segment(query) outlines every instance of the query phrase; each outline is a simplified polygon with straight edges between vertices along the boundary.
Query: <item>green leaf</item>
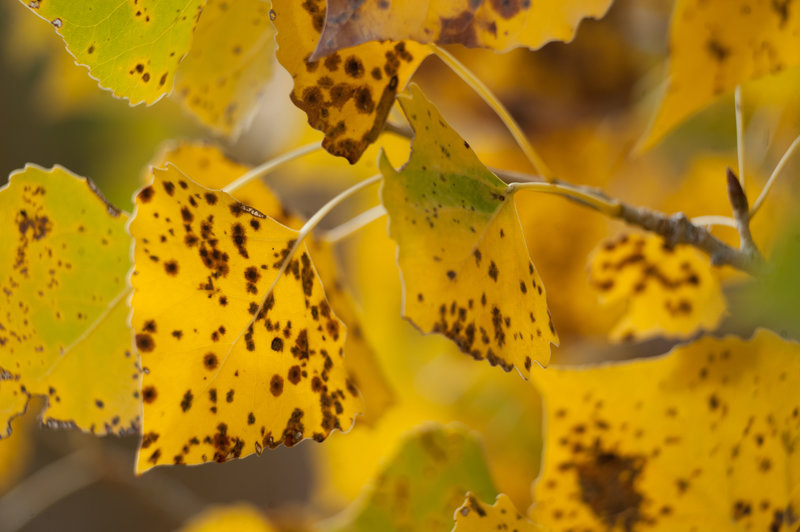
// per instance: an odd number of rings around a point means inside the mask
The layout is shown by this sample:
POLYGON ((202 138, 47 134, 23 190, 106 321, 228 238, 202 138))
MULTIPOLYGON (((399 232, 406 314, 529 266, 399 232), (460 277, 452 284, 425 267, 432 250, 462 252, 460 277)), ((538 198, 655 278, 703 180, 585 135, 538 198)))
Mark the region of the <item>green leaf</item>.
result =
POLYGON ((0 248, 0 372, 3 376, 0 410, 4 419, 22 412, 29 396, 39 395, 47 397, 48 406, 43 416, 44 422, 54 426, 72 426, 99 434, 137 431, 139 423, 139 372, 127 319, 128 314, 126 277, 129 267, 130 239, 125 230, 127 216, 108 204, 88 179, 78 177, 59 167, 47 170, 29 164, 24 170, 13 173, 7 186, 0 190, 0 221, 8 238, 7 244, 0 248))
POLYGON ((544 397, 546 436, 541 473, 534 487, 533 519, 553 529, 651 531, 700 530, 782 530, 800 516, 800 433, 800 345, 761 329, 750 339, 704 337, 658 358, 579 368, 550 368, 533 372, 532 379, 544 397))
POLYGON ((453 512, 463 502, 465 494, 470 491, 483 499, 493 499, 497 494, 491 479, 481 442, 469 431, 461 427, 429 424, 407 435, 401 443, 398 451, 353 505, 331 521, 322 525, 322 529, 329 532, 391 531, 450 531, 453 525, 453 512))
POLYGON ((70 0, 20 0, 35 13, 51 23, 63 38, 70 53, 75 57, 76 63, 88 67, 91 76, 98 81, 100 87, 110 90, 115 96, 128 99, 132 105, 142 103, 151 104, 171 92, 178 64, 190 48, 193 32, 203 8, 203 0, 97 0, 89 2, 78 2, 70 0))
POLYGON ((441 116, 416 85, 411 85, 408 96, 401 96, 400 102, 415 132, 410 160, 397 172, 383 154, 379 164, 384 177, 382 201, 389 214, 389 233, 398 244, 398 259, 404 286, 403 314, 423 331, 443 334, 455 342, 461 351, 479 360, 484 359, 509 371, 515 366, 526 378, 534 360, 546 365, 550 356, 550 344, 558 341, 547 307, 543 284, 529 256, 513 199, 506 192, 506 185, 482 164, 463 139, 445 123, 441 116))
POLYGON ((128 227, 134 239, 133 312, 131 320, 145 372, 141 389, 144 403, 143 436, 136 469, 140 472, 160 464, 193 464, 234 459, 284 444, 289 447, 308 437, 322 442, 334 429, 349 430, 362 404, 358 392, 350 381, 342 363, 345 327, 332 311, 307 251, 303 245, 279 280, 277 274, 298 233, 228 195, 198 185, 170 164, 165 170, 154 169, 154 182, 137 194, 135 214, 128 227))

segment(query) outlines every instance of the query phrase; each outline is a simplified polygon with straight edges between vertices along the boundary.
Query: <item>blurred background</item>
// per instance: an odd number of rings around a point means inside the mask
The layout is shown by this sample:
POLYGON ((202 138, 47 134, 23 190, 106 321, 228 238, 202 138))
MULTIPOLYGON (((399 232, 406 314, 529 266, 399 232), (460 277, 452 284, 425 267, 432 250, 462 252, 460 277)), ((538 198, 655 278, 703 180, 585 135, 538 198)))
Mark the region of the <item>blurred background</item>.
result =
MULTIPOLYGON (((442 338, 421 335, 400 316, 400 284, 393 247, 382 219, 337 246, 346 284, 359 306, 363 330, 394 392, 394 405, 372 426, 358 422, 349 434, 336 433, 322 446, 311 441, 221 465, 160 468, 135 479, 132 473, 138 437, 97 438, 77 432, 45 430, 35 421, 43 403, 33 401, 26 415, 14 420, 12 437, 0 441, 0 497, 16 487, 17 512, 30 517, 22 530, 173 530, 208 506, 246 500, 287 529, 299 528, 336 513, 353 501, 406 431, 427 420, 458 421, 481 433, 497 487, 521 509, 529 507, 531 482, 536 478, 541 450, 541 405, 534 388, 517 376, 471 360, 442 338)), ((573 43, 552 43, 535 52, 520 49, 501 55, 482 50, 450 49, 504 101, 557 177, 570 182, 598 186, 629 203, 691 215, 731 215, 725 188, 725 168, 737 168, 733 97, 727 95, 674 131, 654 149, 642 155, 631 154, 653 113, 664 74, 671 0, 617 0, 605 19, 584 21, 573 43)), ((17 0, 0 1, 0 184, 29 161, 47 167, 58 164, 95 181, 111 202, 128 212, 148 164, 167 140, 204 140, 218 144, 232 159, 254 165, 321 136, 306 125, 306 116, 290 104, 291 77, 278 65, 250 125, 234 140, 213 137, 168 97, 152 106, 132 107, 97 87, 84 68, 75 65, 51 25, 35 17, 17 0)), ((667 351, 674 343, 660 338, 631 344, 610 344, 606 337, 623 309, 601 307, 586 278, 587 259, 603 240, 622 231, 623 225, 560 198, 523 194, 516 200, 529 249, 548 290, 548 301, 562 346, 554 349, 554 364, 571 364, 649 356, 667 351)), ((800 222, 791 215, 800 182, 800 158, 793 159, 752 227, 756 243, 776 261, 775 275, 756 285, 734 271, 721 270, 730 311, 716 333, 735 332, 748 336, 759 324, 798 339, 800 222)), ((745 143, 751 195, 758 191, 800 128, 800 73, 797 68, 744 86, 745 143)), ((530 168, 493 112, 453 74, 431 56, 413 78, 487 165, 529 172, 530 168)), ((322 153, 310 154, 266 178, 291 209, 306 216, 347 186, 376 172, 377 145, 356 166, 322 153)), ((324 222, 329 228, 379 203, 373 189, 349 201, 324 222)), ((396 167, 408 157, 408 142, 393 137, 379 141, 396 167)), ((738 246, 737 234, 723 226, 714 234, 738 246)))

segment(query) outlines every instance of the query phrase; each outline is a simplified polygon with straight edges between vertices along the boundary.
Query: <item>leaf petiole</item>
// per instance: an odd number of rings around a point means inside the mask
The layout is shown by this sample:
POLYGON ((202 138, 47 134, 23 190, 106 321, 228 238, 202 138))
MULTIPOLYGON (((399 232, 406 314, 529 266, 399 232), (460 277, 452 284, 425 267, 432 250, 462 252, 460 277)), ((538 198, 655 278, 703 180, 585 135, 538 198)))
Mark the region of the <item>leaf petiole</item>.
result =
POLYGON ((269 160, 260 165, 253 168, 223 188, 222 191, 230 194, 241 187, 253 180, 263 176, 271 172, 282 165, 322 148, 320 142, 317 142, 302 146, 269 160))
POLYGON ((739 176, 739 180, 743 191, 746 191, 744 167, 744 136, 741 85, 737 85, 735 92, 735 113, 737 144, 737 152, 739 176))
POLYGON ((548 182, 515 182, 508 184, 507 193, 512 194, 519 190, 530 190, 567 197, 578 201, 588 205, 597 210, 609 216, 614 217, 618 216, 620 211, 620 204, 615 200, 609 200, 597 194, 582 190, 579 188, 565 184, 548 182))
POLYGON ((464 65, 448 52, 434 44, 430 44, 433 53, 477 93, 502 121, 537 173, 543 176, 548 182, 552 181, 550 170, 532 146, 518 124, 505 107, 482 81, 464 65))
POLYGON ((800 136, 798 136, 792 143, 786 151, 778 163, 758 197, 751 207, 749 214, 749 218, 752 219, 758 211, 765 200, 768 193, 777 178, 780 174, 790 158, 799 147, 800 149, 800 136))
POLYGON ((385 216, 387 212, 383 205, 381 204, 359 214, 353 218, 328 231, 324 237, 327 242, 334 244, 350 236, 354 233, 371 223, 385 216))

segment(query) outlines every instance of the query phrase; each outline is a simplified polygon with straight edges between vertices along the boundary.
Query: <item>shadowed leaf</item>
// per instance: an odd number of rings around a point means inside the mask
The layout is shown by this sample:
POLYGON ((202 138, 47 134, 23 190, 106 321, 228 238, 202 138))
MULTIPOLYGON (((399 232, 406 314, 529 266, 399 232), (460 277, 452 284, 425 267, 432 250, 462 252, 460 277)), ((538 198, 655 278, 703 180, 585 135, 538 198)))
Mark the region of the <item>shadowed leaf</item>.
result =
POLYGON ((730 336, 722 339, 706 337, 654 359, 579 368, 550 368, 533 372, 532 379, 543 395, 547 429, 542 471, 534 487, 533 519, 556 530, 609 529, 630 531, 649 530, 783 530, 800 515, 800 452, 800 401, 796 392, 800 382, 800 346, 761 329, 749 341, 730 336))
POLYGON ((325 17, 325 0, 309 0, 302 2, 291 0, 273 0, 273 22, 277 30, 278 60, 295 79, 291 98, 294 104, 306 113, 310 126, 325 133, 323 145, 330 153, 344 157, 352 163, 356 162, 369 144, 376 140, 383 127, 398 91, 402 90, 415 70, 429 52, 426 47, 410 42, 367 43, 329 56, 318 61, 310 61, 309 57, 317 44, 325 17))
POLYGON ((601 18, 611 5, 612 0, 542 0, 533 2, 516 0, 411 0, 387 2, 383 0, 330 0, 324 29, 314 58, 324 57, 332 52, 373 40, 408 40, 424 43, 450 44, 456 43, 471 47, 484 47, 503 52, 521 46, 536 49, 551 41, 568 41, 573 38, 581 19, 588 17, 601 18))
POLYGON ((258 101, 264 85, 271 76, 275 50, 274 30, 268 16, 269 6, 266 0, 239 0, 232 2, 217 0, 207 0, 197 26, 191 50, 181 63, 177 71, 174 96, 203 123, 218 132, 234 136, 247 122, 258 101))
POLYGON ((218 506, 212 507, 192 519, 181 527, 178 532, 216 532, 226 530, 241 532, 272 532, 276 530, 257 509, 247 504, 236 504, 228 506, 218 506))
POLYGON ((429 424, 408 434, 401 443, 398 451, 353 505, 331 521, 322 524, 321 529, 330 532, 382 531, 387 532, 410 530, 426 532, 448 530, 452 527, 453 512, 463 501, 465 493, 470 491, 482 498, 491 499, 496 495, 481 444, 474 435, 463 428, 429 424))
POLYGON ((8 245, 0 247, 0 372, 3 378, 0 411, 1 435, 7 435, 5 425, 10 417, 22 413, 30 395, 46 396, 48 405, 42 420, 53 427, 72 426, 95 433, 123 433, 137 430, 139 423, 139 371, 127 324, 126 277, 129 267, 130 238, 125 231, 126 216, 107 203, 89 180, 78 177, 59 167, 48 170, 31 165, 11 175, 9 184, 0 191, 0 217, 8 245))
POLYGON ((683 245, 669 247, 661 237, 650 235, 624 234, 604 243, 595 253, 589 265, 590 284, 600 292, 603 304, 623 303, 628 305, 623 316, 610 333, 611 340, 638 340, 658 336, 687 338, 700 329, 714 330, 726 312, 726 304, 720 284, 707 256, 692 247, 683 245))
POLYGON ((129 226, 134 239, 133 310, 132 323, 143 365, 147 368, 143 381, 144 416, 143 435, 137 466, 140 472, 159 464, 224 461, 283 444, 291 446, 308 437, 322 442, 333 429, 348 430, 361 404, 357 391, 347 377, 342 360, 345 328, 331 310, 304 245, 267 296, 286 255, 298 234, 227 194, 203 188, 171 165, 154 171, 154 182, 136 195, 136 213, 129 226))
POLYGON ((464 141, 443 120, 440 114, 415 85, 399 100, 415 132, 410 160, 397 172, 383 155, 380 164, 384 179, 381 199, 389 214, 389 233, 398 245, 398 260, 404 285, 404 314, 423 331, 443 334, 455 342, 461 351, 479 360, 484 359, 509 371, 515 366, 526 378, 534 360, 546 365, 550 356, 550 344, 558 341, 548 312, 543 284, 530 259, 512 197, 506 195, 506 185, 482 164, 464 141))
POLYGON ((787 0, 744 0, 733 5, 728 0, 678 0, 675 5, 670 32, 670 61, 666 89, 652 124, 640 147, 645 150, 656 144, 665 134, 719 97, 751 79, 775 73, 800 64, 800 9, 787 0))

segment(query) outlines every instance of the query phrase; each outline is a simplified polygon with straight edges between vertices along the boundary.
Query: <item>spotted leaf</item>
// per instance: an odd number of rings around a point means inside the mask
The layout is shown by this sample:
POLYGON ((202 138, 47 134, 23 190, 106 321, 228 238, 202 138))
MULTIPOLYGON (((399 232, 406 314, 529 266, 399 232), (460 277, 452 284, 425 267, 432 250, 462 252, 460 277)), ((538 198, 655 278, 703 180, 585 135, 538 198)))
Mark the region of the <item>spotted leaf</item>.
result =
POLYGON ((742 0, 733 5, 728 0, 677 0, 671 22, 669 66, 666 88, 650 129, 641 145, 643 149, 649 148, 673 128, 723 95, 749 80, 776 73, 800 64, 800 10, 789 0, 742 0))
POLYGON ((347 377, 342 361, 345 329, 329 305, 304 245, 270 292, 281 265, 298 233, 225 194, 199 186, 171 165, 154 171, 154 181, 136 196, 136 212, 129 229, 134 239, 133 307, 132 322, 145 371, 142 393, 144 404, 143 435, 137 465, 140 472, 159 464, 195 464, 213 460, 221 462, 283 444, 291 446, 308 437, 323 441, 333 429, 348 430, 361 404, 357 391, 347 377))
POLYGON ((278 60, 295 79, 291 98, 294 104, 306 113, 310 126, 325 133, 323 145, 330 153, 344 157, 352 163, 356 162, 368 145, 375 141, 381 131, 398 91, 402 90, 413 73, 429 52, 426 47, 410 42, 367 43, 317 61, 309 59, 319 39, 325 18, 326 0, 309 0, 302 2, 291 0, 273 0, 273 22, 277 30, 278 60))
POLYGON ((115 96, 126 98, 134 105, 143 102, 151 104, 170 92, 178 64, 190 48, 194 29, 202 10, 203 0, 127 0, 123 1, 103 0, 86 3, 67 0, 21 0, 36 14, 49 21, 63 38, 69 51, 75 58, 77 63, 88 68, 91 76, 96 79, 101 87, 112 91, 115 96))
POLYGON ((648 530, 793 530, 800 512, 800 401, 796 392, 800 382, 800 346, 761 329, 748 341, 730 336, 722 339, 707 337, 676 349, 660 358, 582 368, 548 368, 531 376, 544 397, 546 432, 543 469, 534 487, 533 518, 555 530, 611 529, 631 531, 648 530))
MULTIPOLYGON (((346 324, 348 333, 345 340, 345 368, 364 399, 364 414, 358 420, 370 423, 375 422, 394 402, 394 394, 380 366, 373 350, 361 333, 362 328, 355 303, 350 295, 343 287, 339 269, 332 246, 321 240, 309 236, 307 243, 315 267, 325 288, 327 298, 336 316, 346 324)), ((209 188, 221 188, 247 172, 250 168, 230 160, 215 146, 198 143, 183 143, 172 146, 159 155, 153 166, 162 166, 169 161, 198 183, 209 188)), ((289 227, 299 229, 303 223, 301 219, 291 214, 263 181, 254 180, 235 191, 234 198, 289 227)))
POLYGON ((197 26, 191 50, 181 63, 176 74, 175 97, 202 122, 218 132, 229 135, 237 133, 250 117, 259 98, 264 85, 271 75, 275 50, 274 31, 268 16, 269 6, 266 0, 239 0, 232 2, 217 0, 207 0, 197 26))
POLYGON ((53 427, 72 426, 98 434, 123 433, 138 430, 140 412, 138 393, 140 375, 127 322, 126 277, 130 265, 129 254, 130 239, 124 230, 127 216, 108 204, 88 179, 77 177, 61 167, 46 170, 29 164, 25 169, 12 174, 8 185, 0 191, 0 222, 4 228, 4 246, 0 247, 0 375, 2 385, 0 396, 0 436, 7 434, 7 419, 23 412, 30 396, 44 396, 48 401, 42 420, 53 427))
POLYGON ((513 200, 506 192, 506 185, 483 165, 465 142, 443 120, 440 114, 414 84, 408 96, 401 96, 400 102, 415 132, 410 160, 397 172, 383 155, 380 162, 384 180, 381 199, 389 214, 389 233, 398 244, 398 259, 404 286, 403 313, 423 331, 443 334, 455 342, 461 351, 479 360, 484 359, 509 371, 515 366, 526 377, 534 360, 546 365, 549 360, 550 344, 558 341, 548 312, 543 284, 529 256, 513 200))
POLYGON ((276 530, 257 509, 247 504, 240 503, 228 506, 214 506, 195 517, 181 527, 178 532, 217 532, 223 530, 234 530, 238 532, 272 532, 276 530))
POLYGON ((323 31, 314 58, 324 57, 332 52, 373 40, 410 40, 422 43, 450 44, 456 43, 471 47, 484 47, 503 52, 521 46, 536 49, 551 41, 568 41, 573 38, 581 19, 588 17, 601 18, 612 4, 611 0, 551 0, 547 1, 505 0, 440 0, 388 2, 381 0, 331 0, 323 31))
POLYGON ((669 246, 659 236, 623 234, 603 244, 595 253, 589 265, 590 284, 601 293, 602 301, 607 304, 620 303, 626 305, 625 313, 609 334, 612 340, 631 340, 662 336, 684 338, 692 335, 699 329, 714 330, 726 312, 726 302, 719 282, 707 256, 687 245, 669 246))
POLYGON ((452 532, 482 532, 492 530, 527 532, 544 531, 544 528, 529 521, 516 509, 508 496, 504 494, 498 495, 494 504, 490 506, 482 503, 472 494, 468 493, 464 504, 456 510, 455 515, 456 524, 452 532))
POLYGON ((429 424, 408 434, 401 443, 397 452, 351 507, 321 527, 324 531, 335 532, 383 531, 387 532, 413 530, 422 532, 448 530, 452 527, 454 509, 463 502, 465 494, 469 491, 484 499, 492 499, 496 494, 481 444, 473 434, 461 427, 429 424))

